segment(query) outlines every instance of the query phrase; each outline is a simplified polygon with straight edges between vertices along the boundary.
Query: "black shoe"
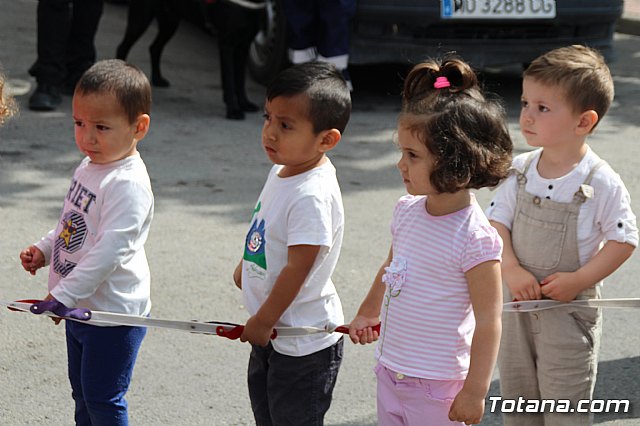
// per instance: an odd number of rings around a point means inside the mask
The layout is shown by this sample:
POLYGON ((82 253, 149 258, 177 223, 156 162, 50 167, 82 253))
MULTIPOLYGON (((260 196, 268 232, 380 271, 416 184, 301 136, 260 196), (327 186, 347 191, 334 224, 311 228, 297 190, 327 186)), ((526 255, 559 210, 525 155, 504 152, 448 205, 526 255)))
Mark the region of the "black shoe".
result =
POLYGON ((228 119, 235 120, 243 120, 245 119, 245 115, 244 111, 241 110, 243 109, 231 108, 227 108, 226 114, 226 118, 228 119))
POLYGON ((56 109, 62 101, 59 89, 57 86, 45 83, 39 83, 35 91, 29 99, 29 109, 36 111, 51 111, 56 109))
POLYGON ((260 110, 260 107, 248 100, 243 100, 245 101, 240 101, 240 109, 245 112, 256 112, 260 110))

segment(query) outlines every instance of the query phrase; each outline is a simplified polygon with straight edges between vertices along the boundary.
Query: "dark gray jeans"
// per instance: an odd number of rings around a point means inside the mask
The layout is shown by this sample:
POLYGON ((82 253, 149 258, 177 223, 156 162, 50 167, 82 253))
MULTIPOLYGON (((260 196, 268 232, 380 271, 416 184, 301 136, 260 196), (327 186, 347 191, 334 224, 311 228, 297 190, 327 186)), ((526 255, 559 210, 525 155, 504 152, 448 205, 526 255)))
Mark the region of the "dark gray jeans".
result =
POLYGON ((286 356, 275 351, 271 343, 266 347, 252 346, 248 370, 248 385, 251 404, 257 426, 304 426, 323 426, 324 416, 331 404, 332 394, 343 355, 343 337, 336 344, 318 352, 300 357, 286 356))

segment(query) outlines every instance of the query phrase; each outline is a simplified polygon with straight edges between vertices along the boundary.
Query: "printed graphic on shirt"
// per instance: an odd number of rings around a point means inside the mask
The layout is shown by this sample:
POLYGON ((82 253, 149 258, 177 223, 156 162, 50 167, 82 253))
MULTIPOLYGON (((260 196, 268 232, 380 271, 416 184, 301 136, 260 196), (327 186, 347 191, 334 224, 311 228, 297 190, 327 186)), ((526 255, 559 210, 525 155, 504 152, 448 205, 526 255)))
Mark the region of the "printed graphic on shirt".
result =
POLYGON ((247 235, 244 256, 244 260, 251 262, 266 270, 267 268, 265 253, 265 246, 266 242, 265 237, 265 223, 264 219, 261 220, 255 219, 247 235))
POLYGON ((265 239, 265 223, 264 219, 258 221, 257 214, 261 208, 260 200, 255 207, 251 220, 252 224, 246 238, 243 260, 247 261, 246 270, 250 277, 265 279, 267 266, 265 251, 266 240, 265 239))
POLYGON ((83 212, 88 213, 90 207, 95 204, 96 199, 96 195, 84 186, 79 182, 77 180, 73 179, 67 194, 66 198, 74 204, 78 208, 82 210, 83 212))
POLYGON ((71 254, 82 248, 87 234, 87 228, 83 216, 77 212, 73 211, 66 212, 61 220, 62 226, 62 230, 56 238, 52 256, 52 263, 54 271, 65 278, 75 267, 76 263, 65 259, 66 254, 71 254))

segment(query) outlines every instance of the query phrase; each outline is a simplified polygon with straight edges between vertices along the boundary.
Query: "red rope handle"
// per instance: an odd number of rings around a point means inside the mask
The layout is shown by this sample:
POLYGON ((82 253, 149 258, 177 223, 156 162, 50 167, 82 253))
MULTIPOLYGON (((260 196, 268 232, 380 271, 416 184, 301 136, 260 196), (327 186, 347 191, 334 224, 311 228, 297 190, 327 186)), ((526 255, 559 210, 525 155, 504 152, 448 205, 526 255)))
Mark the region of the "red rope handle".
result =
MULTIPOLYGON (((27 303, 32 304, 32 305, 37 303, 42 302, 42 300, 34 299, 25 299, 23 300, 18 300, 15 302, 23 303, 27 303)), ((7 306, 7 309, 18 312, 25 312, 20 309, 18 309, 10 307, 7 306)))
POLYGON ((228 331, 225 330, 225 327, 221 326, 216 327, 216 333, 218 336, 225 337, 232 340, 237 340, 242 334, 244 329, 244 325, 238 325, 228 331))

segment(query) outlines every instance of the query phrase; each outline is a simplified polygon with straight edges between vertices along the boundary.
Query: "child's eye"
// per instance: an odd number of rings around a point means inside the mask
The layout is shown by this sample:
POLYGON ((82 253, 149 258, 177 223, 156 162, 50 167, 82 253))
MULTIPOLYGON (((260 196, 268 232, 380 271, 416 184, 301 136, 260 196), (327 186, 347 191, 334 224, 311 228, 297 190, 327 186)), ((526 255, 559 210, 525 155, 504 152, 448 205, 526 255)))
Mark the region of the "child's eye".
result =
POLYGON ((264 114, 263 112, 263 119, 266 121, 270 121, 270 116, 269 114, 265 112, 264 114))
POLYGON ((521 104, 521 108, 525 108, 528 107, 528 102, 524 100, 521 100, 520 103, 521 104))
POLYGON ((282 128, 287 130, 290 129, 291 129, 291 127, 288 123, 284 122, 282 122, 281 125, 282 128))
POLYGON ((543 105, 539 105, 538 108, 539 111, 542 112, 548 112, 549 110, 549 108, 543 105))
POLYGON ((96 129, 100 131, 104 131, 109 130, 109 127, 108 127, 104 125, 98 125, 97 124, 96 129))
POLYGON ((75 120, 74 123, 75 126, 78 127, 82 127, 83 125, 84 124, 80 121, 79 120, 75 120))

